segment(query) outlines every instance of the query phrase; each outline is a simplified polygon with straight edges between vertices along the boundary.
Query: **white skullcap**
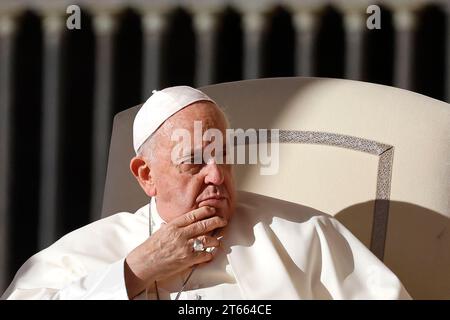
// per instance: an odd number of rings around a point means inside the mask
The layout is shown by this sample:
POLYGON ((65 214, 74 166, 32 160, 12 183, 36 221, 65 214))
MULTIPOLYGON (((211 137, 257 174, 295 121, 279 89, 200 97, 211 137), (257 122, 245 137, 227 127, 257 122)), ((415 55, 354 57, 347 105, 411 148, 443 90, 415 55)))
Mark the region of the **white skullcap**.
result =
POLYGON ((170 117, 177 112, 191 104, 200 101, 209 101, 215 103, 212 99, 202 92, 189 86, 174 86, 158 91, 154 90, 152 95, 142 106, 135 117, 133 125, 133 143, 135 152, 138 153, 139 149, 146 140, 170 117))

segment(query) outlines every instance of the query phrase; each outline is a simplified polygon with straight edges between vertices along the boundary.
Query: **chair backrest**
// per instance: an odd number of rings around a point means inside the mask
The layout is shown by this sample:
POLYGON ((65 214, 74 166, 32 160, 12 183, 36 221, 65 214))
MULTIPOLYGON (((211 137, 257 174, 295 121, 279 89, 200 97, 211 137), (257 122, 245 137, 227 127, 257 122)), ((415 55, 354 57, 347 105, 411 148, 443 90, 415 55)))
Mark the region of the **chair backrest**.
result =
MULTIPOLYGON (((355 235, 397 274, 414 298, 450 298, 450 105, 419 94, 395 88, 356 81, 313 78, 277 78, 234 82, 208 86, 202 89, 222 107, 230 118, 232 128, 280 129, 279 169, 276 175, 261 175, 259 165, 235 165, 238 189, 262 194, 310 206, 334 216, 350 229, 355 235)), ((132 123, 139 106, 115 115, 104 198, 102 217, 120 211, 134 211, 148 201, 129 171, 129 160, 133 156, 132 141, 132 123)))

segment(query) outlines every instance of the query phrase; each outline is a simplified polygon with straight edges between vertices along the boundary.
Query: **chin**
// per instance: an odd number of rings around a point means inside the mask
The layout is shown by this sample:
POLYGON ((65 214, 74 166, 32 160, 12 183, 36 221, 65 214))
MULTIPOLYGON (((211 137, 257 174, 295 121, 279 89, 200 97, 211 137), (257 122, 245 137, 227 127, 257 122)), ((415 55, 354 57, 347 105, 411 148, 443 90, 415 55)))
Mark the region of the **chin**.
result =
POLYGON ((234 213, 234 209, 231 207, 228 206, 224 208, 220 208, 219 211, 218 215, 219 215, 224 218, 230 221, 234 213))

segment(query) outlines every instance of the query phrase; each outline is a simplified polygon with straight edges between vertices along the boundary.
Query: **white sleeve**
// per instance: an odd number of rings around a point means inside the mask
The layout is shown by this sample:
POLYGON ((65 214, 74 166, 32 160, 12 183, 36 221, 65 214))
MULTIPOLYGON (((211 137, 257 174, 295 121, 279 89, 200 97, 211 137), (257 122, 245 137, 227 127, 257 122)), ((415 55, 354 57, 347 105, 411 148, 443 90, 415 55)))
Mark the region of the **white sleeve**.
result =
POLYGON ((99 270, 91 273, 79 279, 74 281, 60 289, 40 287, 41 288, 22 288, 13 284, 8 289, 1 298, 4 299, 33 299, 90 300, 128 300, 128 296, 124 276, 124 266, 125 258, 122 259, 99 270))
POLYGON ((335 218, 318 218, 321 227, 317 229, 321 243, 322 263, 321 280, 327 288, 333 299, 341 299, 345 300, 354 299, 409 300, 411 297, 402 284, 397 276, 343 225, 335 218))

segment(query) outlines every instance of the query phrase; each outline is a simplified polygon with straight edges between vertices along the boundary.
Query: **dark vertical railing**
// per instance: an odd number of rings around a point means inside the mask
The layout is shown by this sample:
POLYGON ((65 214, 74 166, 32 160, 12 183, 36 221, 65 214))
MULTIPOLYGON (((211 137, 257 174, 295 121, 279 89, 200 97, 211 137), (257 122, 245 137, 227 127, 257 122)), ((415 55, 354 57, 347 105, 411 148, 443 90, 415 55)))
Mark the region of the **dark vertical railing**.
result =
POLYGON ((10 204, 11 196, 10 192, 11 182, 11 146, 13 145, 12 126, 12 102, 11 98, 13 89, 12 85, 13 79, 12 67, 14 64, 13 58, 15 25, 14 17, 5 15, 0 18, 0 293, 6 288, 6 283, 9 270, 9 230, 10 226, 9 221, 9 216, 11 208, 10 204))
POLYGON ((65 27, 63 16, 56 13, 51 13, 43 16, 44 44, 43 73, 43 106, 41 140, 41 169, 40 200, 38 242, 38 247, 42 249, 50 245, 55 241, 57 234, 58 204, 61 193, 59 189, 60 178, 59 174, 61 155, 60 141, 61 133, 60 76, 61 50, 62 35, 65 27))

